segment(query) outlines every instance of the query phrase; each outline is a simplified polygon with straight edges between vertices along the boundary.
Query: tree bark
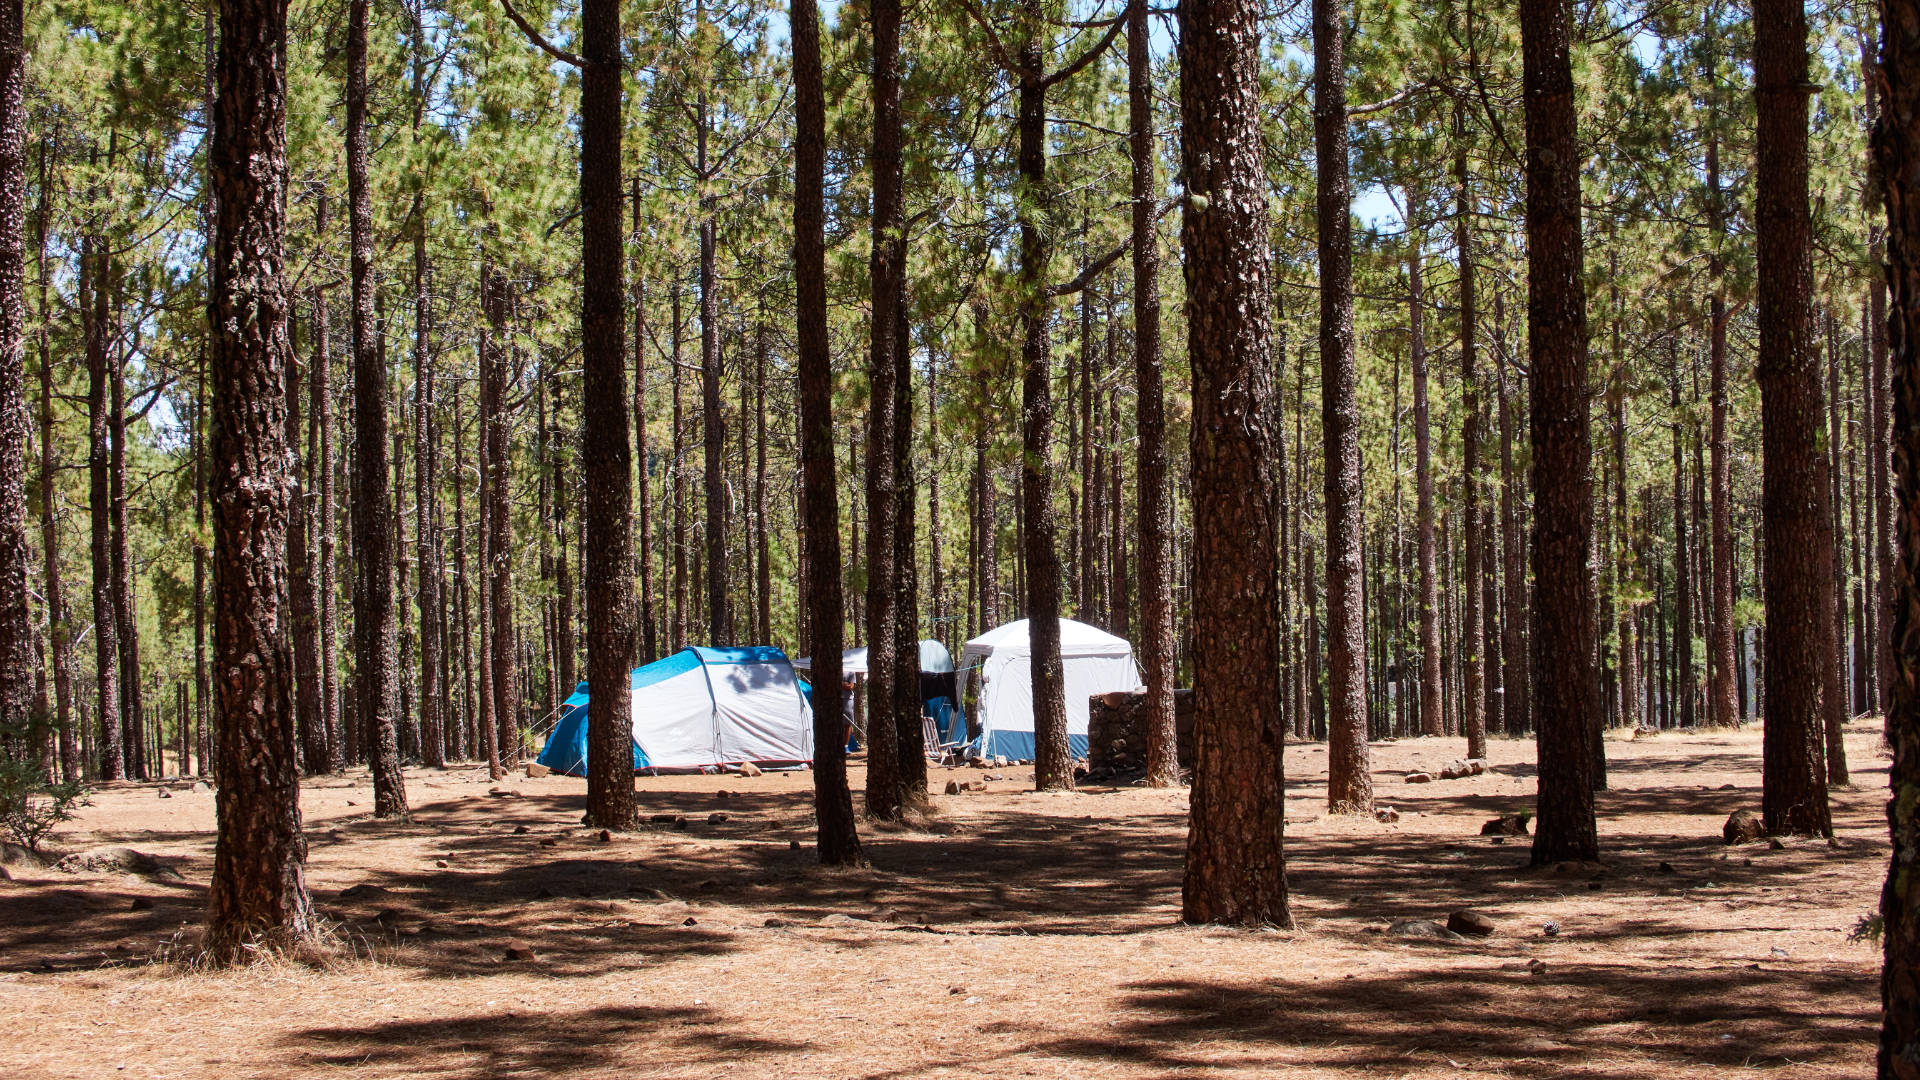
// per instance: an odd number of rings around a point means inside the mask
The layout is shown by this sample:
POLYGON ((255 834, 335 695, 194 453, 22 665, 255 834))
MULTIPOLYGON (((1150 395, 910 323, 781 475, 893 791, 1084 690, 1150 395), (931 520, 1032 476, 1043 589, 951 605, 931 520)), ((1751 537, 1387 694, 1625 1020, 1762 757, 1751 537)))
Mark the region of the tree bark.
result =
POLYGON ((900 97, 898 64, 901 6, 898 0, 874 0, 869 9, 872 40, 872 101, 874 114, 872 232, 869 268, 872 315, 868 358, 869 410, 865 449, 868 686, 867 701, 868 766, 865 813, 872 820, 898 820, 904 811, 896 685, 898 674, 897 522, 896 425, 905 420, 898 413, 897 321, 901 318, 903 229, 900 97))
POLYGON ((1587 341, 1579 183, 1581 165, 1570 54, 1572 6, 1567 0, 1539 0, 1521 6, 1527 178, 1526 207, 1530 379, 1529 410, 1534 493, 1532 664, 1538 763, 1538 826, 1532 850, 1533 864, 1598 858, 1589 739, 1601 722, 1595 661, 1595 609, 1591 571, 1593 516, 1587 341))
MULTIPOLYGON (((52 363, 48 330, 50 318, 47 254, 50 207, 50 181, 45 144, 40 147, 40 205, 35 218, 40 322, 38 337, 39 368, 40 478, 40 520, 47 617, 53 673, 54 717, 62 778, 76 779, 83 773, 73 723, 71 640, 72 628, 60 567, 58 524, 54 508, 56 463, 53 450, 52 363)), ((8 70, 0 66, 0 109, 12 102, 8 70)), ((0 65, 10 62, 5 56, 6 45, 0 45, 0 65)), ((197 450, 197 440, 190 440, 190 454, 197 450)), ((7 136, 0 128, 0 141, 7 136)), ((12 33, 10 26, 0 33, 12 33)), ((17 13, 10 8, 8 18, 17 13)))
POLYGON ((1910 1080, 1920 1076, 1920 877, 1915 872, 1920 853, 1920 618, 1920 453, 1920 199, 1915 167, 1920 166, 1920 4, 1912 0, 1882 0, 1883 23, 1879 75, 1886 93, 1873 135, 1873 163, 1883 185, 1887 216, 1885 277, 1892 294, 1891 316, 1885 324, 1891 371, 1892 463, 1897 495, 1893 525, 1899 536, 1891 577, 1893 668, 1887 672, 1887 736, 1894 749, 1887 810, 1893 845, 1889 871, 1881 897, 1884 936, 1883 1003, 1877 1076, 1910 1080))
POLYGON ((491 713, 500 768, 515 765, 519 755, 520 693, 513 599, 513 535, 511 515, 511 451, 506 399, 513 373, 513 351, 506 332, 512 285, 496 265, 485 269, 482 304, 491 330, 491 348, 487 350, 484 375, 492 405, 484 411, 488 479, 483 513, 486 520, 489 587, 488 647, 491 682, 491 713))
POLYGON ((1728 317, 1724 301, 1723 266, 1717 247, 1725 232, 1719 172, 1717 125, 1711 115, 1706 161, 1708 216, 1716 250, 1709 265, 1714 287, 1709 302, 1709 427, 1712 585, 1708 648, 1711 669, 1708 722, 1715 727, 1736 727, 1740 713, 1735 682, 1733 544, 1731 526, 1731 468, 1727 437, 1728 404, 1726 334, 1728 317))
POLYGON ((1829 788, 1850 786, 1844 739, 1847 710, 1845 641, 1846 627, 1846 565, 1841 547, 1842 474, 1839 453, 1842 444, 1838 404, 1840 395, 1839 358, 1834 321, 1830 312, 1825 317, 1828 440, 1826 447, 1830 569, 1828 591, 1830 600, 1823 613, 1826 620, 1822 691, 1824 757, 1829 788))
MULTIPOLYGON (((25 391, 26 54, 22 0, 0 0, 0 730, 27 733, 34 713, 34 673, 45 669, 34 657, 33 630, 28 607, 28 564, 26 464, 31 426, 25 391)), ((57 600, 48 604, 50 620, 57 617, 57 600)), ((57 589, 53 573, 49 574, 49 590, 57 589)), ((56 559, 50 549, 47 556, 50 570, 56 559)), ((51 544, 51 524, 45 527, 51 544)))
MULTIPOLYGON (((110 548, 113 614, 119 646, 118 656, 121 690, 121 723, 128 776, 147 780, 153 776, 144 730, 145 709, 143 692, 127 510, 125 372, 130 329, 123 327, 123 302, 118 295, 112 327, 116 344, 109 350, 109 450, 108 469, 110 520, 110 548)), ((115 292, 120 292, 116 274, 106 280, 116 281, 115 292)))
POLYGON ((1438 615, 1439 599, 1434 528, 1434 490, 1431 455, 1428 367, 1423 319, 1424 296, 1422 270, 1424 231, 1413 229, 1407 259, 1408 284, 1409 354, 1412 379, 1416 453, 1416 538, 1419 582, 1419 625, 1421 660, 1419 715, 1420 735, 1437 736, 1444 733, 1441 700, 1441 653, 1438 615))
POLYGON ((1178 782, 1173 658, 1173 606, 1169 557, 1166 425, 1160 341, 1159 244, 1155 222, 1156 182, 1152 95, 1152 60, 1148 0, 1129 0, 1127 16, 1135 388, 1137 530, 1136 561, 1140 595, 1140 647, 1148 717, 1147 784, 1153 787, 1170 787, 1178 782))
POLYGON ((321 708, 320 669, 317 606, 318 600, 312 552, 313 526, 309 503, 310 458, 298 453, 303 437, 300 366, 297 356, 290 350, 286 373, 286 440, 295 462, 289 474, 291 490, 287 535, 288 608, 295 675, 295 725, 301 750, 301 768, 308 776, 326 772, 327 734, 321 708))
POLYGON ((104 239, 90 229, 82 239, 80 301, 89 373, 88 392, 92 610, 94 623, 97 720, 99 731, 97 777, 113 781, 129 775, 122 729, 120 671, 118 661, 118 623, 115 616, 111 555, 111 505, 109 489, 109 437, 108 384, 110 379, 107 316, 107 258, 104 239))
POLYGON ((219 7, 218 101, 210 145, 210 172, 218 206, 209 310, 213 394, 214 670, 218 673, 216 847, 204 948, 215 963, 235 963, 251 957, 257 945, 277 949, 296 944, 314 933, 314 914, 306 888, 292 701, 292 660, 279 619, 290 496, 283 375, 290 358, 287 297, 282 277, 286 182, 286 6, 283 0, 221 0, 219 7))
POLYGON ((1831 605, 1831 534, 1824 455, 1820 448, 1823 422, 1822 389, 1811 307, 1811 251, 1807 165, 1808 74, 1807 27, 1804 9, 1793 0, 1756 0, 1754 14, 1756 129, 1757 380, 1761 389, 1765 566, 1762 579, 1766 609, 1774 614, 1765 633, 1767 706, 1763 750, 1763 817, 1769 834, 1832 834, 1821 750, 1821 682, 1824 622, 1817 614, 1831 605))
MULTIPOLYGON (((721 358, 719 348, 719 313, 717 275, 717 230, 713 195, 706 186, 714 179, 709 173, 709 105, 703 90, 697 102, 696 167, 700 184, 699 276, 701 328, 701 376, 704 447, 705 547, 709 645, 719 647, 735 644, 728 598, 728 500, 723 468, 726 456, 721 391, 721 358)), ((695 25, 704 25, 704 7, 699 7, 695 25)))
POLYGON ((1182 154, 1188 165, 1188 198, 1183 219, 1189 348, 1194 374, 1191 448, 1194 491, 1196 609, 1207 613, 1194 625, 1195 767, 1183 892, 1184 922, 1291 927, 1284 859, 1284 716, 1272 685, 1278 661, 1276 506, 1272 503, 1269 328, 1267 183, 1260 148, 1260 7, 1248 0, 1186 0, 1180 10, 1182 154))
POLYGON ((368 173, 366 49, 369 0, 349 0, 346 102, 351 286, 353 311, 355 468, 354 557, 360 579, 354 615, 357 718, 375 783, 375 817, 406 819, 409 815, 397 747, 398 699, 397 647, 393 565, 395 549, 389 489, 388 377, 374 322, 372 207, 368 173))
POLYGON ((808 618, 813 680, 814 799, 818 856, 823 865, 843 866, 863 863, 846 776, 841 667, 844 613, 841 581, 838 497, 835 474, 831 359, 825 273, 824 198, 826 127, 818 9, 814 0, 792 0, 790 14, 796 98, 796 168, 794 206, 797 344, 802 432, 801 459, 810 605, 808 618))
POLYGON ((1314 0, 1311 8, 1314 49, 1314 110, 1320 304, 1326 546, 1329 725, 1329 811, 1337 813, 1370 813, 1374 793, 1369 768, 1362 517, 1363 498, 1352 315, 1350 191, 1344 44, 1346 12, 1345 0, 1314 0))
POLYGON ((618 0, 584 0, 581 13, 582 58, 580 191, 582 214, 582 480, 585 498, 584 585, 587 605, 588 756, 588 819, 593 827, 628 830, 636 823, 632 747, 631 668, 635 652, 631 527, 632 479, 623 307, 625 300, 621 159, 623 101, 620 9, 618 0))

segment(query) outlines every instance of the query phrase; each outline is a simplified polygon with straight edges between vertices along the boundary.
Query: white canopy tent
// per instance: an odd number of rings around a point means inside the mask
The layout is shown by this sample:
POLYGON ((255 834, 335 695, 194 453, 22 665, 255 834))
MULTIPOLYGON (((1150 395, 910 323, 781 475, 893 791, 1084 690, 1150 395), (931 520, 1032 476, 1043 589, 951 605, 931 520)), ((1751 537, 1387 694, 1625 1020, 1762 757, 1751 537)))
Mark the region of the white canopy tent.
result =
MULTIPOLYGON (((981 733, 968 749, 972 756, 1030 760, 1036 755, 1029 622, 1023 619, 993 629, 965 644, 961 659, 960 690, 963 701, 977 671, 979 686, 978 719, 981 733)), ((1068 731, 1072 754, 1084 758, 1088 748, 1089 698, 1095 694, 1136 689, 1141 683, 1130 642, 1083 623, 1059 619, 1068 731)))

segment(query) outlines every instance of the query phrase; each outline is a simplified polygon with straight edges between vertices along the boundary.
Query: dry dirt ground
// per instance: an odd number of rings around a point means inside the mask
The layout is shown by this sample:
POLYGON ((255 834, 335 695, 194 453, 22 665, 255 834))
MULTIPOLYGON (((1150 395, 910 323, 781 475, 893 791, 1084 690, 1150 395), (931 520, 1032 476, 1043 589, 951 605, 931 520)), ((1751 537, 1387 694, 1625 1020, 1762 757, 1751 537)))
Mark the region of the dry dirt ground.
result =
MULTIPOLYGON (((1495 740, 1489 774, 1417 787, 1401 777, 1462 754, 1459 739, 1412 740, 1374 748, 1374 781, 1398 823, 1323 816, 1325 750, 1306 744, 1287 748, 1288 846, 1296 930, 1253 932, 1176 925, 1187 794, 1130 788, 1036 795, 1019 767, 985 793, 940 797, 924 830, 863 830, 874 869, 831 873, 813 865, 808 774, 641 778, 643 813, 684 816, 607 842, 579 826, 585 781, 561 777, 491 783, 476 770, 410 771, 411 825, 374 823, 366 774, 313 781, 304 792, 315 900, 357 954, 323 968, 281 961, 238 972, 200 973, 161 958, 192 944, 214 853, 212 794, 116 785, 54 842, 63 852, 123 843, 160 857, 180 878, 15 867, 0 888, 0 1074, 15 1077, 1549 1077, 1866 1076, 1878 1015, 1877 950, 1847 933, 1876 903, 1887 851, 1877 723, 1860 721, 1848 739, 1856 786, 1834 796, 1839 846, 1804 840, 1723 848, 1719 830, 1730 810, 1759 806, 1760 731, 1608 740, 1612 787, 1599 798, 1604 864, 1528 870, 1526 840, 1497 843, 1478 835, 1483 821, 1531 806, 1533 744, 1495 740), (1497 919, 1494 937, 1454 942, 1410 940, 1383 931, 1396 918, 1439 918, 1469 905, 1497 919)), ((934 789, 980 772, 933 770, 934 789)))

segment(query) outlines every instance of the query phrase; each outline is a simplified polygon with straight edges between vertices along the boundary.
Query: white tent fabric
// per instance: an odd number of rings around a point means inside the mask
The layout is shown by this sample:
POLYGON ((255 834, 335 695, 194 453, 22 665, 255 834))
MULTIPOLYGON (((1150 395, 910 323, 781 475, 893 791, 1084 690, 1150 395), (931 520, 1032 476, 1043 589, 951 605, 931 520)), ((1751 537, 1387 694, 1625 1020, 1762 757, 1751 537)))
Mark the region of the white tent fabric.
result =
MULTIPOLYGON (((1015 760, 1032 760, 1035 748, 1031 648, 1028 620, 1022 619, 989 631, 965 644, 961 660, 961 694, 963 700, 977 670, 979 682, 979 703, 976 710, 981 734, 969 750, 982 757, 1002 756, 1015 760)), ((1083 623, 1061 618, 1060 625, 1069 742, 1076 757, 1086 755, 1090 696, 1103 693, 1134 690, 1141 682, 1130 642, 1083 623)))
MULTIPOLYGON (((784 654, 773 647, 691 648, 682 650, 631 672, 634 769, 699 769, 744 762, 774 765, 803 764, 813 759, 811 711, 800 682, 784 654)), ((538 760, 556 771, 584 776, 588 749, 586 717, 590 704, 584 682, 568 700, 538 760)))
MULTIPOLYGON (((929 639, 919 641, 920 671, 930 673, 948 672, 954 670, 951 654, 939 641, 929 639)), ((869 669, 868 646, 859 646, 844 650, 842 656, 842 674, 847 677, 866 674, 869 669)), ((791 662, 796 669, 811 670, 811 660, 807 656, 791 662)))

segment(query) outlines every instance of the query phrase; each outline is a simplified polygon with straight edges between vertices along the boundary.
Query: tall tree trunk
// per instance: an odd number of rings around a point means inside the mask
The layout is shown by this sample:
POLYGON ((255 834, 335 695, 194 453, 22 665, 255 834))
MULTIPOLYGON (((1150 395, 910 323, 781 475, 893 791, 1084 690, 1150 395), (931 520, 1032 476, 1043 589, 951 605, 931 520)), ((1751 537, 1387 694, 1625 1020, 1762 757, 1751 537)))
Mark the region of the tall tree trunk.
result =
MULTIPOLYGON (((1735 686, 1733 541, 1731 527, 1731 468, 1727 437, 1728 405, 1726 335, 1728 317, 1723 294, 1721 261, 1716 251, 1709 268, 1715 282, 1709 305, 1710 482, 1712 582, 1708 650, 1711 665, 1708 722, 1715 727, 1733 727, 1738 721, 1739 710, 1735 686)), ((1724 231, 1719 175, 1717 129, 1708 143, 1707 162, 1709 222, 1717 246, 1724 231)))
POLYGON ((353 310, 355 467, 354 558, 360 578, 354 618, 357 719, 374 776, 375 817, 409 818, 398 752, 396 724, 400 721, 393 563, 395 548, 389 490, 388 375, 375 328, 371 189, 368 175, 366 55, 369 0, 349 0, 346 97, 351 289, 353 310))
POLYGON ((1344 44, 1347 11, 1343 0, 1314 0, 1311 8, 1314 49, 1314 116, 1320 286, 1320 344, 1322 373, 1329 704, 1328 806, 1335 813, 1367 813, 1372 809, 1373 792, 1369 766, 1363 583, 1362 478, 1352 316, 1350 191, 1344 44))
POLYGON ((111 507, 109 481, 109 435, 108 384, 110 380, 107 314, 107 257, 104 239, 91 229, 82 239, 80 301, 89 373, 88 406, 92 595, 95 647, 95 680, 99 737, 97 775, 102 780, 117 780, 129 775, 127 750, 123 741, 117 619, 115 615, 111 554, 111 507))
POLYGON ((689 536, 687 513, 687 473, 683 413, 682 313, 680 283, 675 282, 672 293, 671 318, 673 323, 671 364, 672 414, 672 479, 671 492, 673 527, 673 623, 672 648, 677 651, 687 646, 690 620, 689 574, 688 570, 689 536))
POLYGON ((1846 632, 1846 565, 1841 545, 1841 513, 1842 499, 1840 459, 1841 433, 1838 404, 1840 395, 1839 358, 1834 321, 1830 311, 1825 319, 1828 439, 1827 450, 1831 572, 1829 591, 1831 601, 1824 612, 1828 623, 1825 636, 1827 649, 1823 677, 1824 755, 1829 788, 1850 786, 1844 739, 1847 710, 1845 638, 1846 632))
POLYGON ((325 772, 328 752, 324 719, 321 713, 320 667, 317 608, 318 601, 312 553, 313 528, 309 488, 311 456, 298 453, 303 439, 300 366, 297 356, 290 350, 286 373, 286 439, 295 463, 289 474, 291 489, 287 536, 288 609, 295 676, 295 726, 301 750, 301 767, 308 776, 325 772))
POLYGON ((819 860, 826 865, 860 865, 863 861, 846 776, 841 667, 843 627, 838 499, 835 474, 831 359, 826 290, 824 218, 826 127, 818 11, 815 0, 792 0, 790 15, 796 99, 796 165, 794 207, 797 345, 802 432, 801 461, 810 607, 807 620, 813 661, 814 802, 819 860))
POLYGON ((1593 525, 1587 341, 1579 183, 1582 160, 1576 133, 1577 114, 1570 58, 1572 6, 1567 0, 1546 0, 1521 6, 1527 176, 1526 210, 1530 379, 1529 408, 1534 493, 1532 670, 1538 759, 1538 828, 1531 853, 1534 864, 1598 858, 1589 739, 1601 722, 1596 672, 1593 582, 1589 573, 1593 525))
POLYGON ((1676 674, 1675 698, 1678 709, 1678 724, 1690 728, 1696 721, 1694 706, 1696 696, 1692 652, 1692 627, 1693 620, 1690 563, 1692 552, 1683 482, 1684 470, 1681 428, 1682 420, 1677 352, 1677 341, 1669 341, 1669 405, 1672 416, 1672 454, 1676 613, 1674 638, 1676 674))
MULTIPOLYGON (((124 314, 117 303, 111 334, 117 341, 110 351, 109 462, 110 546, 113 614, 118 637, 121 692, 121 722, 128 775, 146 780, 155 776, 148 760, 146 741, 142 736, 145 714, 128 521, 126 469, 127 415, 125 396, 125 370, 131 329, 123 327, 124 314)), ((119 291, 117 274, 107 279, 115 282, 115 292, 119 291)))
MULTIPOLYGON (((28 565, 26 463, 31 428, 25 389, 25 374, 26 64, 23 5, 19 0, 0 2, 0 730, 27 732, 33 711, 35 671, 45 672, 33 655, 33 631, 28 608, 28 565)), ((56 602, 49 602, 49 617, 57 619, 56 602)), ((49 589, 57 589, 55 573, 49 572, 49 589)), ((56 565, 51 550, 47 556, 50 570, 56 565)), ((45 526, 51 544, 51 524, 45 526)))
MULTIPOLYGON (((337 531, 335 479, 330 315, 325 289, 317 287, 312 290, 313 321, 315 341, 313 365, 309 374, 315 453, 310 472, 319 486, 315 526, 318 538, 319 562, 317 591, 320 640, 320 670, 321 710, 327 744, 327 758, 318 768, 335 773, 345 766, 345 746, 341 726, 337 649, 338 629, 335 547, 337 531)), ((317 234, 325 236, 325 196, 320 197, 317 234)))
POLYGON ((588 824, 605 829, 631 829, 637 817, 633 781, 631 686, 630 672, 635 652, 631 523, 632 477, 623 307, 625 300, 621 159, 623 96, 619 0, 585 0, 581 15, 582 68, 580 193, 582 212, 582 480, 585 498, 585 579, 589 694, 588 824))
POLYGON ((1763 757, 1763 815, 1768 833, 1832 835, 1821 749, 1821 682, 1825 624, 1816 614, 1831 606, 1831 542, 1825 462, 1820 447, 1823 420, 1822 391, 1811 306, 1811 252, 1807 166, 1808 68, 1806 12, 1795 0, 1756 0, 1754 14, 1756 129, 1757 378, 1762 402, 1763 515, 1766 561, 1762 579, 1766 609, 1777 614, 1765 632, 1767 705, 1763 757))
POLYGON ((1883 1004, 1877 1075, 1902 1080, 1920 1077, 1920 877, 1913 872, 1920 846, 1920 680, 1920 535, 1920 341, 1920 186, 1915 179, 1920 163, 1920 4, 1912 0, 1882 0, 1883 26, 1879 76, 1887 94, 1873 136, 1875 170, 1884 186, 1887 217, 1885 278, 1892 291, 1891 317, 1884 325, 1891 353, 1893 458, 1897 498, 1898 557, 1891 574, 1893 666, 1887 673, 1887 734, 1894 752, 1887 806, 1893 849, 1881 903, 1884 931, 1883 1004))
POLYGON ((1520 494, 1513 455, 1515 420, 1506 377, 1507 361, 1504 338, 1504 294, 1495 290, 1495 323, 1498 352, 1494 371, 1500 433, 1501 473, 1500 517, 1502 574, 1505 584, 1503 608, 1503 652, 1507 658, 1503 706, 1508 736, 1522 737, 1531 730, 1531 660, 1527 638, 1528 623, 1526 566, 1526 545, 1521 526, 1520 494))
MULTIPOLYGON (((713 195, 706 187, 714 179, 709 173, 709 105, 703 90, 697 105, 696 169, 702 186, 699 243, 699 276, 701 328, 701 376, 704 447, 705 549, 709 645, 717 647, 735 644, 728 598, 728 501, 723 469, 726 456, 722 403, 717 272, 717 232, 713 195)), ((704 25, 704 7, 696 17, 696 25, 704 25)))
POLYGON ((1188 0, 1180 9, 1181 132, 1189 195, 1183 225, 1194 410, 1191 448, 1194 491, 1196 608, 1208 614, 1195 625, 1195 768, 1181 916, 1186 922, 1291 927, 1284 856, 1283 714, 1271 685, 1278 661, 1276 522, 1271 467, 1268 247, 1267 185, 1260 148, 1260 7, 1246 0, 1188 0))
POLYGON ((870 6, 872 45, 872 94, 874 117, 872 233, 869 269, 872 313, 868 359, 869 409, 865 451, 868 686, 867 706, 868 765, 865 812, 873 820, 898 820, 904 810, 895 686, 898 670, 896 517, 899 513, 896 470, 898 408, 896 351, 903 290, 904 218, 901 197, 901 128, 898 60, 901 10, 899 0, 875 0, 870 6))
MULTIPOLYGON (((652 564, 652 515, 650 485, 650 464, 647 437, 645 340, 646 301, 644 278, 636 270, 635 279, 633 351, 634 359, 633 425, 638 484, 638 566, 641 638, 639 660, 648 664, 659 657, 654 592, 654 572, 652 564)), ((637 254, 641 240, 644 209, 640 196, 640 179, 633 180, 633 245, 637 254)))
MULTIPOLYGON (((54 714, 61 777, 71 780, 81 776, 82 767, 74 735, 71 645, 71 620, 64 594, 60 562, 58 525, 54 507, 56 464, 53 448, 53 395, 49 333, 50 317, 47 254, 50 207, 50 180, 45 143, 40 146, 40 203, 35 219, 40 323, 38 335, 40 452, 40 519, 47 617, 53 670, 54 714)), ((13 101, 10 79, 19 73, 3 66, 10 62, 10 37, 0 41, 0 110, 13 101)), ((0 119, 0 169, 4 158, 7 120, 0 119)), ((19 13, 15 4, 0 19, 12 18, 19 13)), ((0 28, 0 38, 15 31, 10 24, 0 28)), ((197 441, 191 441, 190 454, 197 449, 197 441)))
POLYGON ((911 347, 905 272, 907 248, 904 236, 897 241, 896 264, 901 295, 894 322, 894 408, 895 530, 894 537, 895 631, 893 709, 900 765, 899 782, 902 806, 924 805, 928 796, 924 730, 921 725, 922 705, 919 692, 919 585, 916 542, 917 520, 912 452, 913 418, 911 347))
POLYGON ((1135 465, 1137 540, 1136 561, 1140 595, 1140 641, 1147 714, 1147 785, 1172 788, 1178 781, 1173 655, 1173 614, 1165 407, 1160 343, 1159 242, 1155 223, 1157 183, 1152 94, 1152 52, 1148 0, 1129 0, 1127 29, 1134 340, 1136 450, 1135 465))
POLYGON ((487 536, 488 608, 487 636, 491 695, 491 713, 500 768, 512 766, 519 756, 520 691, 513 602, 510 435, 506 404, 515 358, 506 332, 511 284, 496 266, 485 269, 482 302, 491 331, 491 347, 486 353, 484 378, 491 403, 484 409, 487 477, 485 504, 482 509, 487 536))
MULTIPOLYGON (((1439 604, 1434 527, 1434 490, 1431 459, 1428 366, 1423 320, 1424 301, 1422 271, 1424 232, 1417 228, 1411 231, 1407 260, 1408 282, 1409 354, 1413 382, 1417 485, 1417 556, 1419 580, 1419 624, 1421 659, 1419 714, 1420 735, 1438 736, 1444 733, 1441 703, 1441 653, 1437 612, 1439 604)), ((1409 192, 1410 209, 1414 196, 1409 192)))
POLYGON ((758 578, 755 640, 762 644, 772 644, 772 578, 768 494, 767 380, 766 367, 769 352, 768 331, 763 314, 756 327, 754 395, 755 448, 753 493, 754 511, 754 532, 758 578))
POLYGON ((204 948, 215 962, 234 963, 255 955, 253 947, 284 948, 312 935, 315 915, 305 886, 298 771, 292 711, 292 659, 279 621, 290 493, 285 434, 284 369, 289 362, 288 299, 282 279, 285 189, 286 7, 284 0, 221 0, 217 107, 210 146, 210 173, 218 204, 209 310, 214 412, 214 668, 219 674, 217 836, 204 948))
POLYGON ((1481 458, 1482 416, 1478 362, 1476 272, 1473 242, 1473 203, 1468 166, 1464 106, 1456 100, 1454 114, 1455 237, 1458 277, 1461 363, 1463 563, 1464 590, 1462 635, 1466 642, 1463 727, 1467 736, 1469 757, 1485 757, 1489 716, 1502 708, 1494 689, 1504 684, 1492 674, 1499 672, 1498 651, 1492 648, 1495 617, 1489 600, 1491 575, 1487 574, 1481 498, 1484 483, 1481 458))
POLYGON ((419 615, 419 726, 422 762, 431 767, 445 765, 445 718, 441 710, 443 691, 440 681, 444 631, 441 571, 437 554, 438 441, 435 411, 438 390, 430 341, 432 272, 425 250, 424 208, 417 208, 414 243, 415 313, 415 385, 414 394, 416 590, 419 615))

